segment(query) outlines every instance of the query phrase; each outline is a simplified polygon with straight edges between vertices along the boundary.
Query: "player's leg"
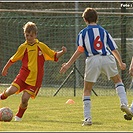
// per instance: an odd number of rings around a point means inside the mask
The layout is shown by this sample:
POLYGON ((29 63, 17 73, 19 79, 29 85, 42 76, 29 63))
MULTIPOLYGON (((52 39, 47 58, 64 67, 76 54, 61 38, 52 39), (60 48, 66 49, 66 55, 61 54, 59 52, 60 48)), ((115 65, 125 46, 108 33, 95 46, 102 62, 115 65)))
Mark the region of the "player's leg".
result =
POLYGON ((126 94, 124 85, 118 72, 118 70, 115 58, 111 55, 110 56, 106 56, 104 57, 103 55, 104 65, 102 67, 102 72, 106 74, 108 78, 109 81, 111 77, 111 79, 112 79, 115 85, 116 91, 120 99, 120 104, 123 105, 123 104, 128 105, 128 102, 126 94))
POLYGON ((8 96, 12 95, 18 91, 18 88, 16 87, 11 85, 11 86, 4 91, 0 94, 0 99, 3 100, 7 98, 8 96))
POLYGON ((90 99, 92 88, 94 84, 97 80, 97 79, 99 76, 101 72, 101 56, 93 56, 86 59, 85 73, 84 78, 84 83, 83 98, 83 105, 84 117, 84 121, 82 125, 84 126, 85 125, 90 125, 92 124, 91 109, 91 97, 90 99))
POLYGON ((22 97, 20 105, 18 109, 18 111, 15 116, 15 121, 21 121, 21 119, 23 116, 27 108, 28 104, 28 102, 31 96, 28 92, 24 91, 22 97))
POLYGON ((113 81, 115 85, 116 91, 116 92, 118 95, 120 99, 120 104, 122 105, 123 104, 128 105, 128 102, 125 89, 124 85, 119 74, 115 75, 117 76, 111 77, 111 78, 113 81))
POLYGON ((94 83, 90 82, 84 81, 84 85, 83 96, 83 104, 84 118, 83 126, 86 125, 92 125, 91 109, 91 98, 90 97, 92 88, 94 83))
POLYGON ((17 92, 17 90, 19 94, 21 87, 22 86, 24 86, 23 81, 17 77, 16 77, 9 88, 7 88, 4 92, 0 94, 0 99, 3 100, 7 98, 9 96, 17 92))
POLYGON ((131 114, 124 114, 124 119, 127 120, 132 120, 133 114, 133 101, 132 103, 129 108, 129 109, 131 112, 131 114))
POLYGON ((132 114, 131 110, 128 108, 128 102, 126 93, 124 85, 119 74, 117 74, 117 75, 111 78, 114 82, 115 83, 116 93, 118 94, 120 101, 121 106, 121 110, 126 113, 126 114, 131 116, 132 114))
POLYGON ((105 63, 104 64, 102 67, 102 72, 106 74, 108 78, 109 81, 111 77, 111 79, 112 79, 115 85, 116 91, 117 95, 118 94, 120 101, 121 110, 125 112, 127 113, 125 114, 128 114, 132 112, 129 110, 127 104, 128 106, 128 102, 126 93, 124 85, 120 76, 118 72, 118 70, 115 58, 113 58, 115 57, 111 55, 109 56, 103 56, 103 59, 105 63))

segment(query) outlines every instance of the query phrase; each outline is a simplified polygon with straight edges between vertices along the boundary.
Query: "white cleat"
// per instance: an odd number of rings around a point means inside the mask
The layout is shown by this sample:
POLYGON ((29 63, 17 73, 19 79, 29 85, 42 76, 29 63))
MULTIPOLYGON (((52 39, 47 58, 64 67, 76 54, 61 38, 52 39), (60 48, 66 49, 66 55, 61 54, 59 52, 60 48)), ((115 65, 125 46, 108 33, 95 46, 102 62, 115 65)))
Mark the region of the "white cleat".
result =
POLYGON ((84 126, 91 126, 92 125, 92 121, 90 116, 88 119, 84 120, 83 124, 81 125, 84 126))
POLYGON ((133 117, 133 113, 131 111, 128 107, 127 105, 123 104, 121 106, 121 110, 127 114, 128 115, 133 117))
POLYGON ((13 117, 16 119, 14 120, 18 122, 21 121, 23 120, 17 116, 13 117))

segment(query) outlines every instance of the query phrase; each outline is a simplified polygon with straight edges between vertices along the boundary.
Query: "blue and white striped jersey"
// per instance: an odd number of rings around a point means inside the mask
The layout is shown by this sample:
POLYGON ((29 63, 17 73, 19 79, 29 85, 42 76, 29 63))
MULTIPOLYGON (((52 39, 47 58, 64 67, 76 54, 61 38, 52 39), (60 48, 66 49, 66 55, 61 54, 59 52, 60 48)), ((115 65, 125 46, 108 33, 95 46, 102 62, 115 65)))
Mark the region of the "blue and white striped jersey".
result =
POLYGON ((77 45, 80 46, 84 47, 85 53, 87 57, 99 54, 104 56, 107 55, 111 54, 111 51, 116 49, 117 48, 118 48, 116 44, 111 36, 104 28, 99 25, 90 25, 88 26, 79 32, 77 40, 77 45))

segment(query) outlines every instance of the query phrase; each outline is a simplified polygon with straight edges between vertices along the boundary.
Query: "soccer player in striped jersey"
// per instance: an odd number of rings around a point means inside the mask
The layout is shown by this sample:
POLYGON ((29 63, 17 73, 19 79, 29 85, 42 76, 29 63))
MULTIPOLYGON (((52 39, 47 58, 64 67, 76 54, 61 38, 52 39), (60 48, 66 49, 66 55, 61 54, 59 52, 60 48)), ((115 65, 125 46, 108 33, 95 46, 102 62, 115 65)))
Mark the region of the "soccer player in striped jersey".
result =
MULTIPOLYGON (((132 120, 133 114, 133 100, 131 106, 130 104, 129 110, 132 112, 129 114, 124 114, 124 118, 127 120, 132 120)), ((129 69, 129 73, 132 78, 133 81, 133 57, 132 57, 129 69)))
POLYGON ((20 69, 19 73, 14 80, 9 88, 7 88, 4 92, 0 94, 0 99, 3 100, 10 96, 11 95, 16 93, 17 94, 21 92, 23 92, 22 98, 18 111, 15 116, 15 121, 21 121, 22 119, 22 117, 28 106, 28 102, 30 98, 35 98, 37 95, 41 86, 43 78, 44 72, 44 65, 45 61, 49 60, 57 62, 60 57, 65 53, 67 52, 67 48, 63 46, 61 50, 57 52, 51 49, 45 44, 37 39, 37 27, 35 23, 31 22, 27 22, 23 27, 25 39, 26 41, 18 47, 17 51, 16 52, 9 60, 4 67, 2 71, 2 75, 5 76, 7 75, 8 70, 10 67, 12 65, 19 60, 23 61, 22 62, 22 65, 20 69))
POLYGON ((82 15, 83 19, 87 26, 79 32, 77 39, 77 44, 78 46, 76 50, 72 56, 67 63, 63 63, 61 69, 60 68, 60 73, 65 73, 70 67, 80 56, 84 51, 86 56, 85 67, 84 81, 83 100, 84 120, 83 124, 81 125, 92 125, 91 106, 91 99, 90 97, 92 88, 94 84, 97 80, 100 74, 103 73, 107 76, 108 80, 112 79, 115 85, 116 91, 119 97, 120 101, 120 106, 121 110, 127 113, 131 113, 130 112, 128 108, 128 102, 123 82, 118 72, 116 61, 117 60, 121 70, 125 70, 126 68, 126 64, 122 62, 121 56, 120 55, 117 49, 118 48, 111 35, 104 28, 97 24, 98 16, 97 12, 95 9, 91 8, 86 8, 83 13, 82 15))

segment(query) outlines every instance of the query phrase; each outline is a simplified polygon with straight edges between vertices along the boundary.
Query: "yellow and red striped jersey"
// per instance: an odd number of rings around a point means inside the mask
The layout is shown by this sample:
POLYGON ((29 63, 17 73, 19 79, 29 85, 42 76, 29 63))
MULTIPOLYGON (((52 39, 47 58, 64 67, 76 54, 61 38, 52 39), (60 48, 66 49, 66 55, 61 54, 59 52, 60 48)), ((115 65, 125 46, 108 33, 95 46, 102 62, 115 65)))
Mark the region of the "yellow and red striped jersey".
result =
POLYGON ((44 72, 44 63, 46 60, 57 61, 56 54, 57 54, 54 50, 50 49, 47 45, 41 42, 40 43, 38 39, 36 39, 36 41, 33 45, 29 45, 26 41, 18 47, 17 51, 16 52, 10 59, 11 62, 15 62, 19 60, 23 61, 22 62, 22 65, 18 75, 16 76, 25 82, 26 83, 32 86, 41 86, 42 81, 44 72))

